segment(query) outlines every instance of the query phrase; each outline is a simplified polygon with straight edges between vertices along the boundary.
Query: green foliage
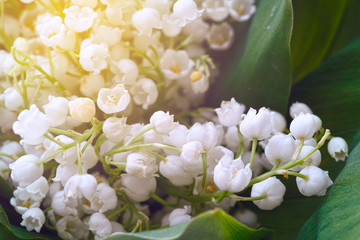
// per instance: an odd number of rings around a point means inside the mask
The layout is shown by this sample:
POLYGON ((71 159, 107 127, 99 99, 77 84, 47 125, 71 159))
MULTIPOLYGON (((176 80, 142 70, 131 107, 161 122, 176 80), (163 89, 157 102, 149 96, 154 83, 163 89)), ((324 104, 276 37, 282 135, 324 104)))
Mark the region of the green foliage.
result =
POLYGON ((154 239, 165 240, 169 239, 184 240, 189 239, 206 240, 210 239, 214 240, 231 239, 244 240, 267 239, 271 237, 273 232, 270 230, 262 228, 258 230, 254 230, 242 224, 232 217, 220 209, 213 209, 215 210, 208 211, 198 215, 189 222, 177 225, 169 228, 133 234, 125 233, 118 233, 105 239, 110 240, 119 240, 128 239, 137 240, 154 239))
POLYGON ((264 105, 278 111, 285 112, 290 89, 291 79, 290 50, 290 38, 292 27, 292 8, 290 0, 285 0, 281 1, 275 0, 262 0, 259 5, 257 12, 252 22, 243 54, 241 48, 228 71, 224 74, 226 81, 222 81, 213 96, 213 102, 218 104, 221 100, 226 100, 235 97, 237 101, 244 103, 248 106, 258 108, 264 105))

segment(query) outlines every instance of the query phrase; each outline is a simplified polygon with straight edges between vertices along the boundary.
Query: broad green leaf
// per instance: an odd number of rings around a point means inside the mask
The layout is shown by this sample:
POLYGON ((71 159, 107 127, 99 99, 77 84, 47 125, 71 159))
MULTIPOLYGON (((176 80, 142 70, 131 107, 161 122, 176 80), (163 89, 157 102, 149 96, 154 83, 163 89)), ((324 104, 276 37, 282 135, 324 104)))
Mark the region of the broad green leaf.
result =
POLYGON ((14 190, 1 176, 0 178, 0 196, 4 198, 9 199, 13 196, 13 190, 14 190))
POLYGON ((208 211, 198 215, 189 222, 174 226, 169 228, 132 234, 126 233, 119 233, 107 238, 107 240, 130 239, 134 240, 155 239, 163 240, 167 239, 186 240, 206 240, 210 239, 214 240, 231 239, 246 240, 265 239, 270 238, 273 233, 272 231, 263 228, 256 230, 254 230, 242 224, 232 217, 224 212, 220 209, 213 209, 215 210, 208 211))
POLYGON ((330 129, 333 135, 337 135, 345 138, 350 142, 360 125, 360 39, 357 39, 339 53, 335 55, 327 61, 320 67, 302 81, 294 86, 292 90, 291 103, 297 101, 303 102, 309 105, 313 112, 321 118, 323 122, 323 126, 330 129))
POLYGON ((335 38, 345 11, 348 1, 348 0, 335 1, 321 0, 293 0, 294 16, 294 27, 291 42, 291 55, 293 71, 293 81, 294 83, 301 79, 316 68, 323 60, 327 54, 335 38))
POLYGON ((301 230, 298 236, 298 239, 320 239, 358 239, 360 235, 360 190, 359 186, 360 178, 360 144, 358 144, 351 153, 348 159, 345 167, 334 183, 329 192, 326 201, 306 223, 301 230))
POLYGON ((347 0, 347 5, 341 21, 341 23, 338 30, 336 34, 330 50, 327 55, 330 56, 340 50, 353 40, 360 36, 360 28, 355 24, 354 23, 360 22, 360 0, 347 0))
POLYGON ((219 84, 216 85, 217 89, 211 96, 211 100, 214 105, 219 105, 220 101, 229 99, 234 96, 237 101, 245 103, 246 105, 258 108, 265 105, 277 111, 284 112, 286 108, 290 89, 291 79, 290 48, 290 38, 292 27, 292 6, 290 0, 262 0, 259 5, 248 34, 246 45, 244 52, 239 50, 236 57, 228 71, 220 77, 219 84))

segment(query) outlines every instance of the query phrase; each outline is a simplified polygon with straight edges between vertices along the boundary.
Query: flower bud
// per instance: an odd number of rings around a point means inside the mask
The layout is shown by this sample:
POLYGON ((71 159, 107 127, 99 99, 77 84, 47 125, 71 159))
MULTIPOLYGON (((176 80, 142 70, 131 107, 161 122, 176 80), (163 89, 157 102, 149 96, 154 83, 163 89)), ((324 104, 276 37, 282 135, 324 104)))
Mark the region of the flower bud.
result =
POLYGON ((151 36, 153 28, 157 29, 161 29, 162 26, 159 13, 156 9, 150 8, 144 8, 134 13, 132 17, 132 23, 137 30, 139 31, 140 35, 142 35, 151 36))
POLYGON ((90 216, 89 220, 88 225, 89 223, 89 230, 90 230, 94 233, 95 237, 95 239, 102 239, 110 235, 112 232, 111 222, 107 219, 105 215, 101 213, 94 213, 90 216))
POLYGON ((77 99, 73 100, 68 103, 71 117, 81 122, 90 122, 95 115, 96 111, 94 101, 89 98, 75 98, 77 99))
POLYGON ((203 147, 201 143, 197 141, 193 141, 187 143, 182 146, 182 151, 180 156, 183 162, 183 167, 186 172, 190 173, 194 177, 201 173, 202 173, 203 169, 202 160, 202 154, 204 151, 203 147))
POLYGON ((315 166, 309 166, 301 170, 300 173, 308 177, 308 179, 304 179, 299 177, 296 178, 296 182, 299 190, 304 196, 314 196, 312 195, 322 196, 326 194, 327 188, 331 186, 333 183, 329 176, 328 177, 328 172, 321 169, 315 166))
POLYGON ((312 112, 310 108, 305 104, 303 103, 296 102, 292 104, 289 109, 289 113, 292 118, 294 118, 301 113, 305 113, 304 114, 308 113, 312 114, 312 112))
POLYGON ((5 90, 3 94, 5 108, 12 111, 17 111, 22 107, 24 106, 24 101, 22 96, 15 88, 11 87, 5 90))
POLYGON ((268 143, 265 148, 265 155, 269 162, 273 164, 274 165, 276 161, 276 160, 280 160, 282 164, 286 163, 290 161, 293 154, 294 154, 296 147, 295 140, 290 135, 278 134, 270 138, 268 143))
POLYGON ((245 116, 243 121, 241 122, 240 127, 240 131, 243 136, 249 139, 253 139, 255 138, 259 140, 261 140, 269 136, 271 133, 273 129, 273 125, 271 121, 271 115, 269 110, 263 107, 262 107, 257 114, 255 109, 251 108, 250 108, 248 112, 245 116))
POLYGON ((328 146, 328 151, 331 157, 333 157, 337 162, 340 160, 344 161, 345 159, 348 155, 348 146, 346 142, 343 138, 339 137, 334 137, 329 141, 328 146))
POLYGON ((75 174, 67 181, 64 187, 65 200, 67 201, 68 199, 75 198, 80 198, 84 197, 89 200, 93 198, 96 191, 97 182, 94 176, 93 176, 89 174, 85 174, 79 175, 80 174, 75 174))
POLYGON ((278 206, 282 203, 284 194, 285 194, 286 189, 283 183, 275 177, 271 177, 261 182, 254 184, 251 191, 251 197, 254 197, 265 196, 265 198, 260 200, 253 201, 255 205, 257 205, 260 209, 267 210, 271 210, 278 206))
POLYGON ((309 113, 305 113, 305 114, 301 112, 300 114, 296 115, 296 116, 293 120, 290 125, 290 132, 294 137, 294 138, 299 140, 302 139, 308 139, 312 137, 316 131, 316 125, 315 120, 313 115, 309 113))

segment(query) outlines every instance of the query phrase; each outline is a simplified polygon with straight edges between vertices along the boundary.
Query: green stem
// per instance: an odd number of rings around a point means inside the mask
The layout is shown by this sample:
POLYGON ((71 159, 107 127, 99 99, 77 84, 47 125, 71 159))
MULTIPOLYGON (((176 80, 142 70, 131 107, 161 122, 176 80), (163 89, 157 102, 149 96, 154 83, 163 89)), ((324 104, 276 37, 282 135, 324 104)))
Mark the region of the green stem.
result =
POLYGON ((179 152, 183 151, 182 150, 174 146, 166 144, 158 143, 151 143, 149 144, 142 144, 125 147, 121 147, 114 149, 113 149, 106 154, 108 156, 114 155, 114 154, 118 153, 125 152, 133 150, 139 150, 143 148, 152 147, 163 149, 164 148, 172 150, 179 152))
POLYGON ((125 162, 117 162, 109 161, 108 163, 115 166, 120 170, 121 170, 121 171, 126 169, 126 167, 127 163, 125 162))
POLYGON ((82 175, 83 173, 82 164, 81 157, 82 153, 80 148, 80 144, 79 143, 75 146, 77 146, 77 155, 78 169, 79 175, 82 175))
POLYGON ((277 169, 279 166, 281 162, 281 160, 280 159, 276 159, 275 163, 272 169, 271 170, 271 171, 277 169))
POLYGON ((255 155, 257 144, 257 138, 253 138, 252 141, 252 149, 250 159, 250 170, 252 167, 255 155))
POLYGON ((234 194, 230 195, 229 197, 232 199, 236 201, 253 201, 260 200, 266 198, 266 195, 262 195, 257 197, 246 197, 238 196, 234 194))
POLYGON ((221 204, 221 202, 224 198, 229 196, 230 194, 230 192, 226 191, 222 191, 220 196, 217 198, 216 197, 214 202, 217 206, 220 202, 221 204))
POLYGON ((207 174, 207 156, 206 152, 203 152, 202 155, 202 161, 203 169, 202 184, 202 193, 205 189, 207 174))
POLYGON ((161 155, 155 152, 151 151, 145 150, 146 153, 155 157, 159 159, 164 162, 167 162, 167 159, 161 155))
POLYGON ((239 124, 235 127, 237 128, 237 132, 239 140, 239 145, 235 158, 236 159, 241 156, 243 156, 245 149, 244 139, 240 131, 239 124))
POLYGON ((126 147, 132 144, 133 143, 144 134, 149 131, 155 128, 153 127, 155 126, 150 125, 152 126, 148 126, 150 127, 144 129, 144 130, 140 132, 135 135, 124 144, 124 147, 126 147))
POLYGON ((0 156, 6 157, 12 159, 14 162, 17 158, 17 157, 13 155, 10 155, 6 153, 0 151, 0 156))
POLYGON ((178 207, 178 204, 175 203, 175 204, 170 203, 164 200, 160 197, 154 193, 152 193, 154 192, 150 193, 150 197, 159 203, 166 207, 169 207, 174 208, 178 207))
POLYGON ((107 218, 108 219, 111 221, 112 220, 116 220, 117 217, 124 211, 129 207, 128 204, 125 204, 123 207, 114 212, 110 214, 107 218))
POLYGON ((52 133, 63 135, 66 135, 78 138, 82 136, 83 135, 75 132, 76 131, 70 130, 70 131, 59 129, 54 128, 50 127, 48 131, 52 133))
POLYGON ((57 141, 52 137, 48 134, 46 132, 44 135, 45 139, 46 138, 52 142, 53 142, 58 145, 62 147, 66 145, 65 144, 61 142, 57 141))
POLYGON ((23 92, 22 96, 24 101, 25 108, 29 109, 29 102, 28 97, 27 88, 25 80, 25 73, 22 69, 21 74, 21 81, 23 92))

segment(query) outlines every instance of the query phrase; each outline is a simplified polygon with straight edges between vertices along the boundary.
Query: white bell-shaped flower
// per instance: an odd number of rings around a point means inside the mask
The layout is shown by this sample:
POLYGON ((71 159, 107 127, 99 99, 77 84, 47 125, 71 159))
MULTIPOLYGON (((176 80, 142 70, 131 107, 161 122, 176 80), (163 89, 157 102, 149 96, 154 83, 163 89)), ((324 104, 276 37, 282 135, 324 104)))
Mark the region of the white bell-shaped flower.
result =
POLYGON ((308 177, 308 179, 304 179, 299 177, 296 177, 296 181, 299 191, 305 196, 311 196, 315 195, 319 196, 323 196, 325 195, 327 190, 333 183, 329 176, 328 177, 328 172, 321 169, 315 166, 308 166, 301 170, 300 173, 308 177))
POLYGON ((57 16, 46 16, 42 18, 40 24, 36 26, 36 29, 39 34, 41 40, 43 44, 49 47, 55 47, 60 45, 65 39, 65 34, 66 28, 62 21, 61 17, 57 16))
POLYGON ((26 109, 21 112, 18 117, 18 121, 14 122, 13 129, 14 133, 20 135, 21 138, 23 138, 23 141, 29 144, 34 145, 41 144, 44 139, 44 134, 48 131, 50 124, 48 117, 38 109, 36 105, 31 105, 29 110, 26 109))
POLYGON ((228 0, 225 2, 229 10, 230 16, 236 21, 243 22, 249 20, 251 17, 256 11, 256 7, 254 3, 254 0, 228 0))
POLYGON ((117 206, 118 200, 115 190, 106 183, 99 183, 97 186, 96 190, 95 195, 91 202, 91 209, 92 209, 101 213, 103 213, 111 209, 113 209, 117 206))
POLYGON ((188 129, 185 125, 179 124, 173 129, 169 132, 168 136, 165 136, 164 139, 164 143, 165 143, 181 148, 187 141, 186 136, 187 138, 188 129))
MULTIPOLYGON (((10 199, 10 203, 19 214, 24 214, 28 209, 32 208, 36 208, 40 207, 41 201, 42 200, 39 201, 31 198, 31 196, 26 196, 29 198, 24 199, 20 199, 19 197, 19 193, 22 191, 24 191, 24 189, 20 187, 16 187, 18 188, 13 192, 13 196, 15 196, 10 199)), ((23 193, 23 197, 27 197, 24 195, 23 193)))
POLYGON ((122 34, 124 30, 119 28, 113 28, 109 26, 105 25, 101 25, 97 27, 96 28, 93 32, 94 43, 105 43, 109 46, 112 46, 120 42, 122 35, 122 34))
POLYGON ((348 155, 348 146, 346 142, 343 138, 339 137, 332 137, 328 144, 328 151, 331 157, 332 157, 338 162, 339 160, 344 161, 345 159, 348 155))
POLYGON ((220 140, 222 136, 220 135, 216 126, 211 122, 208 122, 203 124, 197 123, 196 123, 190 128, 188 132, 187 139, 188 142, 193 141, 197 141, 201 143, 205 150, 209 150, 219 144, 220 140))
MULTIPOLYGON (((194 42, 198 43, 202 43, 205 39, 210 27, 209 23, 205 22, 202 18, 199 18, 187 24, 183 29, 183 33, 188 36, 190 36, 191 35, 194 42)), ((189 51, 189 47, 188 46, 187 51, 189 51)))
POLYGON ((157 133, 162 134, 167 134, 172 130, 173 130, 176 125, 176 123, 174 123, 174 115, 170 115, 169 112, 157 111, 158 112, 154 112, 150 119, 150 123, 154 126, 154 129, 157 133))
POLYGON ((90 122, 93 118, 96 112, 96 109, 95 104, 93 100, 89 98, 77 98, 73 100, 68 102, 69 110, 71 117, 81 122, 90 122))
POLYGON ((219 119, 220 124, 227 127, 235 126, 240 123, 241 117, 245 110, 245 105, 241 104, 240 104, 233 98, 229 101, 223 101, 221 102, 221 106, 220 108, 216 108, 215 110, 219 119))
POLYGON ((105 215, 101 213, 94 213, 90 216, 89 220, 88 225, 89 223, 89 230, 93 232, 94 234, 94 239, 98 240, 101 239, 102 239, 108 236, 112 233, 112 229, 111 222, 107 219, 105 215))
POLYGON ((89 7, 83 7, 75 6, 71 6, 63 11, 65 14, 64 22, 67 27, 72 30, 76 32, 83 32, 87 30, 92 26, 97 15, 97 13, 93 11, 93 9, 89 7))
POLYGON ((280 134, 276 134, 270 138, 268 143, 265 148, 265 155, 269 162, 274 165, 277 160, 280 160, 281 165, 286 163, 290 161, 295 151, 296 147, 295 141, 291 135, 280 134))
POLYGON ((223 156, 215 167, 214 172, 214 181, 216 185, 220 190, 224 191, 235 192, 239 192, 243 190, 249 183, 252 177, 252 172, 248 163, 245 167, 243 161, 239 158, 234 160, 233 155, 229 154, 225 154, 223 156))
POLYGON ((39 201, 41 202, 45 197, 49 190, 49 185, 45 177, 42 176, 36 180, 35 181, 24 188, 19 188, 19 192, 18 197, 19 199, 25 201, 29 199, 31 199, 35 201, 39 201))
POLYGON ((259 110, 258 114, 257 112, 254 108, 250 108, 240 125, 240 131, 243 136, 251 140, 252 139, 256 138, 257 140, 261 140, 269 136, 271 133, 273 129, 273 125, 271 121, 271 114, 269 110, 263 107, 259 110))
POLYGON ((173 14, 167 14, 162 16, 162 32, 168 37, 175 37, 179 35, 182 29, 181 26, 181 21, 176 15, 172 13, 173 14))
POLYGON ((305 140, 313 137, 313 136, 316 131, 316 127, 315 120, 312 114, 308 113, 303 114, 305 113, 300 112, 293 120, 290 125, 290 132, 295 138, 296 139, 300 140, 301 139, 305 139, 305 140))
POLYGON ((60 182, 62 186, 65 186, 66 183, 69 178, 78 173, 78 169, 77 166, 74 160, 74 163, 70 164, 62 165, 61 163, 56 169, 56 174, 54 178, 52 179, 54 183, 55 182, 60 182))
POLYGON ((130 96, 129 92, 125 88, 123 84, 119 84, 112 88, 101 88, 98 94, 97 103, 98 106, 104 113, 109 114, 116 113, 125 110, 128 105, 130 102, 130 96))
POLYGON ((103 131, 105 135, 110 141, 115 143, 119 143, 124 140, 125 136, 129 133, 130 129, 130 126, 126 124, 127 117, 120 118, 112 117, 108 117, 104 122, 103 127, 103 131))
POLYGON ((49 103, 43 106, 45 114, 46 114, 50 121, 50 126, 52 127, 56 127, 61 125, 65 123, 69 112, 68 102, 69 102, 66 98, 60 97, 55 97, 50 95, 48 99, 49 99, 49 103))
POLYGON ((101 43, 102 44, 97 44, 91 43, 91 39, 85 39, 82 43, 80 48, 79 61, 79 62, 83 69, 90 72, 99 73, 108 66, 107 61, 106 61, 109 55, 108 45, 101 43))
POLYGON ((252 202, 260 208, 260 209, 267 210, 271 210, 275 208, 281 204, 283 200, 283 197, 285 193, 286 189, 283 183, 275 177, 271 177, 261 182, 254 184, 251 191, 251 197, 258 197, 263 196, 266 198, 259 200, 254 201, 252 202))
POLYGON ((289 113, 292 118, 294 118, 301 113, 305 113, 304 114, 308 113, 312 114, 312 110, 306 104, 298 102, 296 102, 292 104, 289 109, 289 113))
POLYGON ((168 179, 172 183, 177 186, 184 186, 189 185, 193 182, 193 178, 192 175, 185 171, 184 170, 183 166, 183 162, 179 156, 174 155, 170 155, 166 157, 167 161, 161 161, 159 165, 159 170, 161 174, 162 175, 168 179))
MULTIPOLYGON (((1 148, 0 146, 0 152, 6 153, 7 154, 11 156, 19 157, 23 155, 24 151, 23 147, 17 142, 15 141, 5 141, 2 144, 1 148)), ((0 156, 0 160, 5 162, 6 163, 10 164, 10 163, 14 162, 14 160, 10 158, 4 156, 0 156)))
POLYGON ((159 12, 155 9, 151 8, 144 8, 134 13, 132 17, 132 22, 133 26, 137 29, 141 36, 142 35, 151 36, 153 28, 154 29, 161 29, 162 25, 159 12))
POLYGON ((78 204, 78 200, 73 198, 69 198, 66 202, 64 191, 63 190, 55 193, 52 199, 51 206, 55 213, 62 217, 67 216, 73 215, 74 216, 78 215, 78 211, 77 208, 78 204))
POLYGON ((76 174, 71 177, 66 183, 64 187, 64 192, 66 201, 71 198, 80 198, 84 197, 89 200, 91 200, 94 196, 96 191, 97 183, 96 178, 93 176, 89 174, 81 174, 83 175, 76 174))
POLYGON ((25 212, 22 216, 23 221, 19 224, 22 226, 25 226, 27 231, 31 231, 34 230, 39 233, 42 227, 45 222, 45 216, 43 212, 40 208, 31 208, 25 212))
POLYGON ((127 85, 134 85, 139 74, 139 70, 137 64, 133 61, 127 58, 125 58, 115 62, 114 62, 110 68, 113 73, 115 74, 114 79, 115 82, 120 83, 127 85))
POLYGON ((189 205, 185 205, 184 208, 179 208, 175 209, 170 213, 169 218, 169 226, 172 226, 186 222, 191 220, 192 217, 190 216, 191 210, 191 206, 189 205))
POLYGON ((205 10, 205 15, 213 21, 218 22, 224 21, 229 15, 229 10, 225 4, 228 0, 204 0, 203 2, 202 0, 202 5, 205 10))
POLYGON ((156 188, 156 181, 154 177, 146 179, 141 178, 128 174, 121 174, 121 182, 124 188, 125 193, 132 199, 135 201, 140 202, 145 201, 150 198, 150 193, 155 192, 156 188))
POLYGON ((56 222, 56 228, 58 236, 63 239, 83 239, 87 237, 89 233, 89 229, 88 224, 87 224, 81 220, 78 216, 65 216, 61 218, 56 222))
POLYGON ((182 50, 176 51, 171 49, 167 49, 163 55, 160 60, 160 67, 166 78, 170 80, 179 79, 188 75, 193 67, 194 66, 194 62, 190 59, 188 54, 186 51, 182 50))
POLYGON ((126 168, 126 172, 131 175, 144 179, 150 178, 154 176, 158 169, 158 166, 155 157, 146 154, 140 153, 132 153, 127 156, 126 168))
MULTIPOLYGON (((304 165, 310 165, 319 166, 321 162, 321 154, 320 150, 317 150, 307 158, 305 160, 304 165)), ((297 158, 298 159, 302 159, 304 158, 313 151, 315 147, 311 146, 303 146, 297 158)))
POLYGON ((234 31, 233 27, 228 23, 226 22, 222 22, 224 23, 216 24, 211 24, 210 30, 209 31, 206 36, 206 39, 208 44, 211 49, 216 50, 225 50, 229 49, 233 42, 235 34, 234 31))
POLYGON ((287 122, 286 121, 285 117, 281 114, 275 111, 270 111, 271 117, 273 123, 273 127, 275 132, 283 132, 285 130, 287 122))
POLYGON ((136 84, 134 84, 130 90, 131 94, 132 92, 134 102, 138 105, 141 105, 144 110, 148 109, 149 105, 151 105, 155 103, 158 97, 158 90, 156 85, 154 81, 148 78, 142 78, 137 81, 136 84))
POLYGON ((7 109, 11 111, 17 111, 22 107, 24 106, 24 101, 22 95, 13 87, 9 87, 4 91, 3 95, 2 95, 5 107, 7 109))
POLYGON ((205 152, 205 151, 201 143, 197 141, 190 141, 192 142, 188 142, 182 146, 182 151, 180 156, 182 161, 183 161, 183 167, 185 171, 189 173, 194 177, 202 173, 203 169, 202 153, 205 152))
POLYGON ((179 0, 175 2, 173 6, 173 13, 181 22, 181 26, 185 26, 185 24, 194 20, 200 17, 203 11, 204 10, 198 10, 197 7, 196 3, 192 0, 179 0))
POLYGON ((23 156, 19 158, 14 162, 9 165, 9 167, 12 171, 11 172, 11 178, 14 182, 19 184, 19 186, 23 188, 27 186, 35 181, 40 178, 43 174, 44 169, 42 164, 38 164, 36 163, 40 161, 40 159, 34 155, 29 154, 23 156))

